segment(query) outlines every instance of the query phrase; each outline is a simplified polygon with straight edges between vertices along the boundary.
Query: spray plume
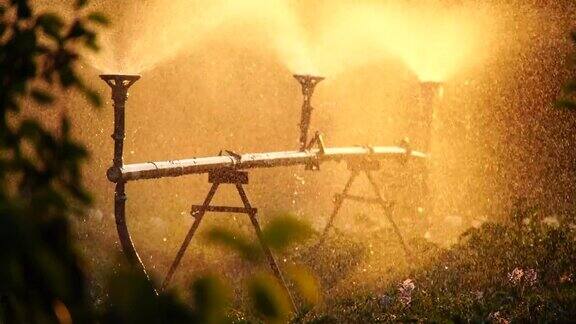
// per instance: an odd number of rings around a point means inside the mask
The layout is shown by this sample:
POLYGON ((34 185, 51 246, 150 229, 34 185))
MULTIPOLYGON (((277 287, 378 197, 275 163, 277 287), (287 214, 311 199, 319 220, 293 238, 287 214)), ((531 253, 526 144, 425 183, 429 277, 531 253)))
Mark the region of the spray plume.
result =
POLYGON ((89 58, 93 66, 104 72, 113 72, 140 73, 195 47, 208 35, 225 38, 227 42, 239 47, 271 47, 281 61, 289 68, 295 70, 305 65, 307 72, 314 71, 309 60, 309 55, 301 37, 303 33, 296 16, 286 0, 253 0, 235 1, 229 0, 199 1, 176 0, 168 2, 157 0, 141 5, 139 10, 134 10, 122 19, 133 22, 128 26, 123 26, 122 34, 130 34, 127 39, 118 39, 114 33, 104 34, 102 38, 104 48, 102 52, 89 58))
POLYGON ((99 55, 90 57, 92 64, 101 71, 131 73, 146 71, 154 66, 183 52, 193 50, 208 34, 212 38, 222 39, 236 47, 249 50, 254 48, 268 50, 276 55, 279 61, 294 73, 317 74, 332 76, 357 66, 395 57, 401 60, 423 81, 440 81, 449 77, 464 65, 480 58, 479 54, 482 45, 486 43, 480 32, 490 19, 477 8, 450 8, 416 5, 379 5, 331 3, 329 7, 319 11, 313 22, 316 26, 314 35, 308 35, 309 28, 304 28, 297 9, 291 2, 284 0, 253 0, 235 1, 231 0, 197 1, 176 0, 167 2, 157 0, 138 5, 138 10, 130 10, 123 19, 132 23, 121 27, 124 39, 118 39, 117 32, 103 34, 104 49, 99 55))
POLYGON ((342 6, 333 10, 331 17, 324 22, 316 53, 320 58, 316 60, 322 63, 321 67, 325 74, 337 74, 347 69, 375 61, 393 57, 400 59, 423 81, 441 81, 449 77, 465 64, 470 64, 473 60, 480 59, 478 53, 482 45, 487 45, 480 32, 489 21, 488 17, 478 8, 440 8, 431 6, 397 5, 390 4, 382 5, 369 5, 355 4, 342 6))

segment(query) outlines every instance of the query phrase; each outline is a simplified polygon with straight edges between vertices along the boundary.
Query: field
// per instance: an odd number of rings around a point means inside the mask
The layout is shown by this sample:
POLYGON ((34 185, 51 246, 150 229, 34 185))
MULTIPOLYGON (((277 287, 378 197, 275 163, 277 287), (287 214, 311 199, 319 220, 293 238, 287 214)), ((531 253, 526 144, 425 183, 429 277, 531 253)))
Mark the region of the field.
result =
POLYGON ((571 1, 488 1, 271 0, 75 1, 21 0, 0 5, 0 265, 0 323, 226 323, 231 322, 312 323, 432 322, 437 323, 571 322, 576 316, 576 168, 576 81, 574 61, 576 38, 576 5, 571 1))

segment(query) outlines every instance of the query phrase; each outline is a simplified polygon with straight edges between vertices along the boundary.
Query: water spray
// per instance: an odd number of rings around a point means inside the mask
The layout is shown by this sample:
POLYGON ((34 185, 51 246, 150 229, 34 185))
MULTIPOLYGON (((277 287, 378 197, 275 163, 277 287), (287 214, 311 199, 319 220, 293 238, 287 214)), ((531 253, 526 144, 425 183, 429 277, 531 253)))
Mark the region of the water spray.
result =
MULTIPOLYGON (((417 119, 419 123, 416 128, 422 132, 419 137, 420 144, 427 153, 432 155, 434 135, 435 121, 439 104, 443 97, 444 93, 443 83, 432 81, 420 82, 420 113, 417 119)), ((426 219, 428 227, 434 217, 434 205, 432 188, 433 188, 430 177, 432 166, 429 159, 429 164, 423 174, 423 181, 420 201, 422 205, 422 211, 427 215, 426 219)))
POLYGON ((206 212, 240 213, 248 215, 272 271, 292 301, 293 310, 295 305, 275 258, 263 239, 257 215, 257 209, 252 207, 243 186, 249 183, 249 171, 254 169, 301 165, 318 167, 321 163, 332 161, 337 162, 343 161, 347 163, 352 174, 340 198, 336 202, 335 209, 324 232, 322 243, 344 199, 378 204, 382 206, 402 245, 408 254, 408 249, 398 228, 392 218, 390 211, 390 202, 385 201, 381 192, 370 172, 380 169, 384 161, 398 161, 403 162, 408 159, 424 161, 428 156, 424 152, 412 150, 409 146, 372 146, 326 147, 320 133, 316 133, 315 138, 308 143, 307 135, 313 108, 310 103, 314 88, 324 78, 305 75, 294 75, 301 85, 304 98, 300 128, 300 150, 242 154, 225 150, 214 156, 175 160, 128 164, 123 164, 123 146, 125 135, 125 106, 128 95, 128 89, 141 77, 133 75, 101 75, 100 77, 111 87, 114 110, 114 132, 112 136, 115 144, 113 164, 107 173, 108 180, 116 184, 115 201, 115 214, 118 233, 123 251, 129 261, 145 273, 144 267, 131 239, 125 220, 125 184, 130 181, 175 177, 194 174, 208 174, 208 181, 211 187, 202 205, 192 205, 191 212, 194 221, 176 255, 162 284, 162 290, 169 284, 202 220, 206 212), (215 206, 210 203, 221 185, 234 185, 244 206, 215 206), (354 179, 361 173, 366 175, 376 196, 372 198, 353 196, 348 193, 354 179))
POLYGON ((421 123, 419 128, 425 135, 423 138, 424 143, 422 143, 424 152, 431 152, 432 147, 432 143, 434 120, 436 113, 436 109, 440 100, 443 98, 443 91, 444 93, 443 83, 432 81, 426 81, 420 83, 421 116, 418 117, 421 123))

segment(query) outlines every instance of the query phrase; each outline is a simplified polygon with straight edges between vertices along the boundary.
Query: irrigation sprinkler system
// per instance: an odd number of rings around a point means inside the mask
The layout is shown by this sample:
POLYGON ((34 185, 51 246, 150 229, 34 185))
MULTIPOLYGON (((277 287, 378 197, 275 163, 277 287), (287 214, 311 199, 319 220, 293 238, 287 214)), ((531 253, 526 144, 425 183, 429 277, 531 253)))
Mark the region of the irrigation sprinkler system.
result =
MULTIPOLYGON (((319 170, 320 165, 330 161, 345 161, 351 174, 341 193, 336 195, 334 208, 318 244, 323 243, 344 201, 348 200, 381 206, 397 237, 408 255, 410 254, 402 235, 391 214, 391 203, 385 200, 379 187, 372 174, 383 167, 383 162, 391 160, 404 161, 411 159, 424 161, 428 155, 424 152, 413 150, 406 144, 399 146, 372 146, 326 147, 321 133, 316 132, 312 140, 308 141, 308 133, 312 112, 311 100, 315 87, 323 78, 309 75, 294 75, 302 87, 303 101, 300 125, 299 150, 242 154, 229 151, 225 151, 216 156, 164 161, 129 164, 123 164, 123 145, 125 137, 125 110, 129 88, 141 77, 136 75, 101 75, 100 77, 111 87, 114 112, 114 156, 112 165, 107 172, 108 179, 116 185, 114 211, 117 229, 122 249, 129 262, 145 273, 147 273, 132 241, 126 222, 125 208, 127 199, 125 189, 126 184, 131 181, 181 176, 195 174, 208 174, 208 181, 211 187, 202 205, 192 205, 191 212, 194 221, 175 257, 162 284, 161 289, 167 288, 206 212, 239 213, 247 214, 253 226, 271 269, 290 297, 294 308, 294 302, 283 278, 282 273, 272 253, 264 241, 258 220, 256 208, 252 207, 244 187, 249 181, 249 172, 254 169, 290 166, 304 166, 308 170, 319 170), (219 206, 211 205, 212 199, 221 185, 234 185, 244 206, 219 206), (363 197, 350 194, 352 183, 361 174, 365 174, 375 195, 374 197, 363 197)), ((439 84, 423 83, 423 99, 432 103, 440 88, 439 84)), ((430 116, 427 125, 431 124, 432 106, 429 106, 430 116)))

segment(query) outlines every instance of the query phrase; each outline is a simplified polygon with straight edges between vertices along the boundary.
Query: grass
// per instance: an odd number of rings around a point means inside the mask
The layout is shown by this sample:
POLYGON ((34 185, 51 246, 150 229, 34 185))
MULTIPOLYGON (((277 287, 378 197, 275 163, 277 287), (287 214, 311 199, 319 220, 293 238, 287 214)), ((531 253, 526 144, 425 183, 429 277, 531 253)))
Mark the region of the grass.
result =
POLYGON ((539 219, 528 218, 519 223, 494 224, 488 223, 477 229, 472 229, 464 233, 457 244, 448 248, 439 248, 422 242, 419 252, 421 260, 394 273, 381 273, 387 278, 379 280, 367 279, 370 289, 349 289, 348 293, 337 296, 327 306, 309 314, 305 321, 328 323, 355 322, 387 322, 391 321, 456 323, 461 322, 568 322, 576 318, 576 289, 574 274, 576 270, 576 250, 574 224, 566 221, 552 226, 539 219))
MULTIPOLYGON (((303 302, 301 296, 297 296, 301 311, 293 322, 335 323, 368 322, 488 322, 502 323, 511 322, 567 322, 576 317, 576 227, 569 216, 556 220, 543 217, 532 211, 515 215, 510 222, 502 223, 486 223, 461 234, 456 244, 445 248, 420 238, 413 238, 408 241, 414 257, 408 259, 389 227, 378 227, 354 233, 332 232, 324 247, 316 248, 317 236, 284 252, 276 252, 284 270, 294 265, 304 265, 314 274, 321 293, 321 299, 313 308, 303 302)), ((218 275, 226 279, 233 300, 228 318, 257 320, 245 294, 250 275, 268 270, 263 266, 244 261, 230 253, 211 247, 202 251, 202 258, 196 259, 199 250, 190 255, 177 283, 178 286, 187 287, 201 273, 209 273, 219 268, 218 275)), ((100 253, 101 259, 93 257, 91 265, 95 272, 109 267, 110 261, 100 253)), ((156 261, 167 263, 171 258, 167 257, 156 261)), ((96 285, 103 277, 94 275, 96 285)))

